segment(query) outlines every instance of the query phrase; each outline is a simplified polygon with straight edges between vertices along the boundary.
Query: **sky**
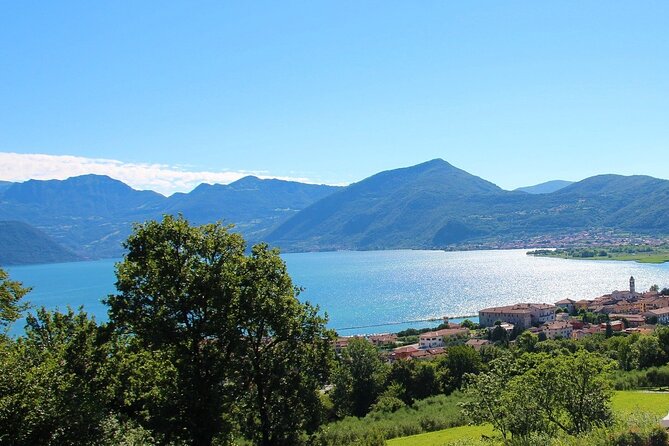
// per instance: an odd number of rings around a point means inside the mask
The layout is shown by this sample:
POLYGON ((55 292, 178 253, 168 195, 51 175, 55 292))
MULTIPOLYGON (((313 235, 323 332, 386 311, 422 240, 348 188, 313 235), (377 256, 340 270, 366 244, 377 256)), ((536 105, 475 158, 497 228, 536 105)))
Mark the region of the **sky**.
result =
POLYGON ((100 2, 0 0, 0 180, 63 178, 84 173, 105 173, 136 187, 164 192, 188 191, 200 182, 229 182, 248 174, 330 184, 347 184, 381 171, 439 158, 508 189, 555 179, 578 180, 601 173, 644 174, 669 179, 669 1, 389 1, 137 1, 100 2))

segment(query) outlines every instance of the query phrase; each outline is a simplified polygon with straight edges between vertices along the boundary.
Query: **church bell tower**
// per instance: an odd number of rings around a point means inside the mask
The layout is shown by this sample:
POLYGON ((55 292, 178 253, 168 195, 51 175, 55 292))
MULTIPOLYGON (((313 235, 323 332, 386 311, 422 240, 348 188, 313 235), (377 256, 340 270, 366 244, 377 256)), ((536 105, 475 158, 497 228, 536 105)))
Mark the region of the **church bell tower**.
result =
POLYGON ((629 289, 631 294, 634 294, 635 292, 635 280, 633 276, 631 277, 630 278, 630 285, 629 289))

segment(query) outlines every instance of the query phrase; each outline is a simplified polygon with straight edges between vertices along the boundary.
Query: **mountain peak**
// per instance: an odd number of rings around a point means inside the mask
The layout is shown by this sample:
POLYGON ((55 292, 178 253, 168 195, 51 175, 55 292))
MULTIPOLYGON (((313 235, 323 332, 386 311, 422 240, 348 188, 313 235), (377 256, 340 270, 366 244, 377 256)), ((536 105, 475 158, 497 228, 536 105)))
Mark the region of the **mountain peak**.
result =
POLYGON ((255 186, 265 181, 255 176, 251 175, 246 176, 241 178, 233 182, 228 184, 228 186, 233 188, 238 187, 244 187, 255 186))

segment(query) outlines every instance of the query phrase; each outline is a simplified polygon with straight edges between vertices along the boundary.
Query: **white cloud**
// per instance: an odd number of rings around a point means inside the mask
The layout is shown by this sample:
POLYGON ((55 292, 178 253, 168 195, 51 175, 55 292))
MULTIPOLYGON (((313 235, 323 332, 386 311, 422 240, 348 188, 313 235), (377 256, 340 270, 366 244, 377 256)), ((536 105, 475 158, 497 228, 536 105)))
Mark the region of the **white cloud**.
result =
POLYGON ((264 172, 242 171, 197 171, 164 164, 130 163, 109 159, 100 159, 66 155, 26 154, 0 152, 0 180, 18 182, 33 179, 43 180, 52 179, 64 179, 74 176, 90 174, 106 175, 121 181, 136 189, 149 189, 168 195, 177 192, 188 192, 201 183, 212 183, 227 184, 248 175, 254 175, 260 178, 274 178, 311 183, 308 179, 304 178, 271 176, 264 172))

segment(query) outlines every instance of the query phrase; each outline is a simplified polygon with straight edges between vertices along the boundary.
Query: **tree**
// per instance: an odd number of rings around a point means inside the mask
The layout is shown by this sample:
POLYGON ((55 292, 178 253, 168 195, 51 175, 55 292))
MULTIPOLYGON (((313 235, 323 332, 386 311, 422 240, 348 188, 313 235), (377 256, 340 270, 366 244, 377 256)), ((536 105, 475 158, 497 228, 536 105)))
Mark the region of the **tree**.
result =
POLYGON ((469 329, 470 330, 474 330, 478 328, 478 324, 475 323, 468 319, 465 319, 460 325, 465 328, 469 329))
POLYGON ((460 388, 463 383, 465 374, 474 374, 479 373, 483 366, 480 355, 474 348, 464 345, 449 348, 444 358, 440 360, 440 364, 444 369, 442 373, 442 385, 445 392, 449 393, 460 388))
POLYGON ((490 333, 490 340, 496 344, 507 345, 509 341, 509 336, 507 330, 500 325, 495 325, 495 327, 490 333))
POLYGON ((270 250, 266 244, 253 246, 251 256, 246 260, 241 288, 241 313, 243 364, 245 388, 249 394, 246 405, 249 409, 244 431, 260 445, 295 445, 302 430, 314 431, 320 423, 321 406, 317 391, 327 383, 331 363, 334 359, 332 344, 334 340, 333 333, 325 329, 326 319, 318 315, 318 309, 308 304, 302 304, 296 298, 297 291, 293 286, 285 265, 277 250, 270 250))
POLYGON ((464 413, 472 422, 478 424, 491 423, 495 430, 499 431, 505 440, 512 434, 512 424, 510 418, 514 410, 506 404, 507 400, 505 392, 509 382, 517 373, 513 363, 504 358, 498 358, 489 363, 489 372, 465 375, 466 394, 472 397, 461 404, 464 413))
POLYGON ((529 331, 524 331, 517 339, 517 346, 521 351, 530 353, 535 351, 537 343, 539 342, 538 336, 534 334, 529 331))
POLYGON ((342 352, 339 365, 335 373, 332 399, 339 415, 354 415, 360 417, 366 415, 372 405, 377 399, 381 392, 388 373, 388 366, 380 359, 378 351, 370 342, 361 338, 353 338, 342 352))
POLYGON ((1 334, 5 334, 11 324, 21 317, 21 314, 28 308, 28 304, 19 301, 32 289, 21 286, 23 285, 19 282, 10 280, 7 272, 0 268, 0 326, 1 334))
POLYGON ((387 378, 386 388, 394 387, 403 390, 393 395, 402 400, 407 404, 411 404, 414 400, 426 398, 439 393, 440 389, 436 363, 433 361, 406 361, 402 360, 393 362, 387 378))
POLYGON ((117 294, 108 297, 110 324, 120 336, 130 335, 140 350, 148 351, 161 361, 167 361, 175 376, 173 385, 180 391, 170 398, 155 398, 154 412, 162 414, 165 442, 181 439, 196 445, 210 445, 216 436, 218 442, 230 441, 240 423, 248 427, 247 432, 257 428, 253 439, 260 444, 287 444, 286 429, 298 430, 306 425, 318 401, 316 390, 326 375, 330 345, 329 336, 324 327, 325 319, 317 315, 317 309, 300 303, 277 251, 270 250, 264 245, 254 247, 250 256, 245 255, 245 242, 239 234, 231 233, 230 228, 219 224, 192 226, 182 217, 165 216, 162 221, 150 221, 136 226, 124 245, 128 252, 117 266, 117 294), (280 400, 286 402, 282 413, 270 413, 278 410, 280 400))
POLYGON ((577 435, 588 431, 594 427, 605 425, 612 421, 612 413, 610 407, 611 392, 608 376, 613 366, 611 361, 599 355, 584 351, 580 351, 574 354, 557 356, 543 361, 537 368, 529 370, 526 375, 529 379, 531 392, 546 419, 560 429, 572 435, 577 435))
POLYGON ((95 323, 83 312, 75 313, 69 309, 67 313, 51 312, 41 309, 36 314, 28 316, 25 336, 16 341, 0 343, 0 424, 0 444, 15 445, 33 444, 37 445, 56 444, 70 445, 79 444, 95 444, 104 431, 102 425, 109 415, 107 385, 104 376, 105 359, 104 342, 95 323))
POLYGON ((659 286, 656 284, 655 284, 651 286, 650 289, 651 292, 659 292, 659 286))
POLYGON ((475 423, 489 422, 501 433, 505 440, 509 437, 527 437, 533 433, 550 433, 556 430, 562 430, 570 434, 578 435, 595 427, 609 424, 612 419, 608 374, 612 366, 610 361, 597 354, 580 351, 574 354, 552 357, 547 354, 524 354, 515 363, 502 359, 497 359, 491 362, 489 371, 474 375, 467 375, 468 385, 466 391, 473 398, 462 405, 465 412, 475 423))
POLYGON ((641 369, 664 364, 664 353, 657 337, 653 336, 641 336, 631 347, 632 362, 635 368, 641 369))

